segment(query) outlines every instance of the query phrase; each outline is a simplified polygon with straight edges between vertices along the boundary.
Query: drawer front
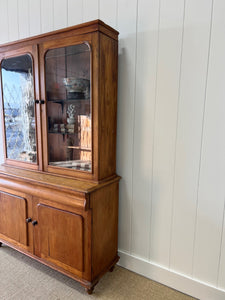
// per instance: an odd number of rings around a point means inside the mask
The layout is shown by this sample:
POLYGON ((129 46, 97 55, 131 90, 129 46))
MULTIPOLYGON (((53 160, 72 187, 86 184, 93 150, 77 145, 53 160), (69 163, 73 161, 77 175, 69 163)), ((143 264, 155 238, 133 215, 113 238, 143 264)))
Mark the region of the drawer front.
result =
POLYGON ((27 215, 27 200, 24 198, 9 194, 8 193, 0 192, 0 233, 6 237, 14 241, 26 246, 28 245, 28 230, 26 221, 27 215))
POLYGON ((74 213, 73 213, 42 204, 37 205, 38 222, 37 227, 39 239, 39 246, 40 256, 61 267, 68 269, 72 268, 82 272, 84 265, 84 250, 83 241, 84 237, 83 222, 83 217, 74 213))

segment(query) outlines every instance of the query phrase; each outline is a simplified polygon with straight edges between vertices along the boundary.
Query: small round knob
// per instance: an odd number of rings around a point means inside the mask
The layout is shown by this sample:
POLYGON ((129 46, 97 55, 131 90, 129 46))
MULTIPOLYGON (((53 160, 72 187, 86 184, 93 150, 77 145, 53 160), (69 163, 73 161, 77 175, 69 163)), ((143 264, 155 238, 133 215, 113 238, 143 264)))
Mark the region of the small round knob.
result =
POLYGON ((32 220, 30 217, 26 219, 26 223, 30 223, 32 220))
POLYGON ((35 221, 32 221, 32 225, 34 226, 38 224, 37 220, 33 220, 35 221))

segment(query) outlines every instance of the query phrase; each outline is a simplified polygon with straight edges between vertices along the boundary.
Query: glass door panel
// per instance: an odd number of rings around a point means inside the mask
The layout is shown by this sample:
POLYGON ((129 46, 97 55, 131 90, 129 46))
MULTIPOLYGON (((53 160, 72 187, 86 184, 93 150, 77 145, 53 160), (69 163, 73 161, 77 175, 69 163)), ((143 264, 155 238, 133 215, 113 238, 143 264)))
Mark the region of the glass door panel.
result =
POLYGON ((82 44, 48 50, 45 56, 45 76, 47 104, 48 148, 48 165, 53 166, 86 171, 90 172, 92 163, 92 147, 91 114, 90 67, 90 46, 84 43, 82 44))
POLYGON ((37 163, 36 138, 35 103, 34 98, 33 66, 32 57, 28 54, 19 56, 3 59, 1 65, 2 86, 3 98, 3 102, 6 148, 6 157, 10 159, 33 163, 37 163))

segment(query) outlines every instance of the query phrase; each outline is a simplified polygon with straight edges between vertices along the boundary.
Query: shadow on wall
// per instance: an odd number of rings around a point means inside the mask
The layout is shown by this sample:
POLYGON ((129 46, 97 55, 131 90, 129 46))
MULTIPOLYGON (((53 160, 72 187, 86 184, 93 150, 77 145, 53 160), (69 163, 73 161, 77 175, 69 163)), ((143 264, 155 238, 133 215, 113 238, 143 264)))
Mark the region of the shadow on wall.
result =
POLYGON ((152 72, 152 67, 153 63, 150 59, 146 59, 147 55, 147 49, 144 56, 139 58, 136 64, 135 59, 136 51, 134 43, 135 35, 131 34, 119 39, 118 99, 118 115, 117 138, 117 172, 122 178, 120 182, 119 221, 119 249, 132 253, 144 258, 149 258, 149 238, 150 234, 149 229, 150 225, 151 203, 150 199, 151 194, 152 154, 152 138, 153 130, 152 117, 154 113, 154 105, 155 97, 149 94, 149 90, 154 93, 154 82, 145 76, 137 77, 135 72, 140 75, 141 69, 145 70, 144 74, 152 72))
POLYGON ((157 43, 157 31, 139 32, 137 44, 135 34, 128 34, 119 40, 118 109, 117 150, 117 173, 123 177, 120 183, 119 232, 119 248, 146 259, 154 261, 168 267, 169 263, 170 239, 172 207, 173 180, 175 145, 180 62, 180 55, 176 55, 180 50, 180 39, 176 39, 181 33, 180 27, 162 31, 160 35, 160 42, 161 50, 158 54, 157 43), (161 59, 156 62, 159 54, 161 59))

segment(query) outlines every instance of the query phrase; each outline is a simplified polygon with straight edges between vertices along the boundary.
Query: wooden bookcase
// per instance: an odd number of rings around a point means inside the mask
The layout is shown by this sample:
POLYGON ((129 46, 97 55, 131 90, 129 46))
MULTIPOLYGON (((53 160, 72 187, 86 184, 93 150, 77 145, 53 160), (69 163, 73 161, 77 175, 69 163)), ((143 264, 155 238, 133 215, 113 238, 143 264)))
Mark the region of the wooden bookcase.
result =
POLYGON ((5 162, 0 167, 0 245, 5 244, 77 280, 91 293, 95 285, 103 274, 112 269, 118 260, 117 250, 118 228, 118 187, 120 178, 116 173, 116 126, 117 102, 118 32, 98 20, 0 46, 0 92, 5 155, 5 162))

